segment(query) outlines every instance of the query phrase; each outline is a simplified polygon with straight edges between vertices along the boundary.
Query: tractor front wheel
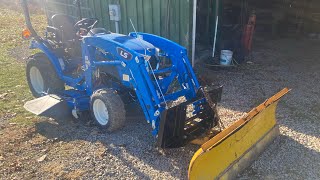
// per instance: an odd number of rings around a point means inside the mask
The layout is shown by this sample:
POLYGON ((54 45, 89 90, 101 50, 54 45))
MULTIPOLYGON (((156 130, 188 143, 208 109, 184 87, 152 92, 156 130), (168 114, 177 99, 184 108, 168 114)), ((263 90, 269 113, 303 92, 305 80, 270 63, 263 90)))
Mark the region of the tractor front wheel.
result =
POLYGON ((30 90, 32 93, 34 97, 39 97, 43 96, 44 92, 49 92, 47 93, 55 94, 63 90, 64 90, 64 82, 60 79, 59 78, 56 72, 56 71, 51 63, 44 53, 38 53, 34 55, 30 57, 29 57, 26 68, 26 74, 27 80, 30 90))
POLYGON ((125 110, 124 105, 121 98, 120 97, 116 92, 116 91, 109 89, 100 89, 96 91, 95 91, 91 97, 90 105, 92 116, 95 121, 96 124, 104 130, 111 132, 116 130, 119 129, 124 126, 125 120, 125 110))

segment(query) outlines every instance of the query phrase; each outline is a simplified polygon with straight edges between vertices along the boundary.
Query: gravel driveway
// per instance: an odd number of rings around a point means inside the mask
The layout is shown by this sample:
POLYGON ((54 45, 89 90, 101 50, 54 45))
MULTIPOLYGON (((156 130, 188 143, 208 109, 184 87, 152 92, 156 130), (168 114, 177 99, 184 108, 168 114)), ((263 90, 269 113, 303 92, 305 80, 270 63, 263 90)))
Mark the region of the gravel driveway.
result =
POLYGON ((253 64, 248 64, 237 69, 225 71, 217 71, 213 73, 214 79, 224 85, 224 94, 219 111, 225 123, 229 124, 240 117, 253 106, 257 105, 270 96, 285 87, 289 87, 293 90, 280 101, 277 112, 277 117, 280 128, 281 134, 269 148, 262 155, 258 160, 239 177, 241 179, 320 179, 320 70, 320 64, 319 60, 320 54, 320 41, 284 39, 270 41, 261 40, 255 43, 253 64))
MULTIPOLYGON (((280 127, 281 134, 259 159, 238 178, 243 179, 320 179, 320 140, 319 136, 320 100, 320 65, 319 61, 320 53, 320 42, 308 40, 288 40, 284 39, 264 42, 259 40, 255 45, 254 59, 251 64, 246 64, 236 69, 224 70, 213 70, 203 67, 197 67, 197 71, 217 82, 224 85, 224 92, 221 104, 219 106, 219 113, 224 123, 228 125, 242 116, 249 110, 285 86, 293 89, 279 104, 277 116, 280 127)), ((146 123, 143 116, 138 107, 131 107, 127 115, 128 122, 125 128, 112 134, 101 133, 97 128, 86 125, 82 122, 75 122, 69 118, 61 118, 56 120, 41 118, 31 127, 18 127, 14 124, 1 124, 0 136, 7 136, 0 139, 1 148, 0 155, 0 177, 4 179, 28 179, 35 178, 46 179, 50 178, 67 179, 81 178, 86 179, 186 179, 189 161, 198 147, 192 144, 180 149, 160 150, 155 147, 155 140, 151 135, 150 125, 146 123)))

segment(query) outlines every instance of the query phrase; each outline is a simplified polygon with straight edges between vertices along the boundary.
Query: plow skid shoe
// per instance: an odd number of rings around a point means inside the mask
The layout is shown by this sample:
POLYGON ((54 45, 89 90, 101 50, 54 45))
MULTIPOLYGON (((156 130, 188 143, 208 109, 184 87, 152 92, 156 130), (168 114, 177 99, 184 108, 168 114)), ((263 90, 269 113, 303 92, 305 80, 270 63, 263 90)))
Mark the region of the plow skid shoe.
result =
POLYGON ((202 99, 197 99, 199 100, 185 102, 177 106, 171 108, 163 112, 161 116, 160 128, 158 136, 158 146, 162 148, 178 148, 183 146, 187 143, 195 139, 209 130, 216 125, 216 117, 207 102, 203 101, 200 105, 202 109, 195 115, 191 117, 187 118, 187 112, 188 106, 192 105, 195 102, 202 99))
POLYGON ((233 179, 253 162, 278 135, 279 131, 275 116, 276 107, 280 98, 290 91, 286 88, 281 91, 258 106, 250 111, 247 115, 239 120, 203 144, 199 150, 194 155, 190 163, 188 175, 189 179, 233 179))
POLYGON ((31 100, 25 103, 24 108, 28 111, 36 115, 51 117, 62 116, 68 114, 69 110, 67 105, 65 101, 58 96, 56 95, 51 94, 49 95, 43 96, 36 99, 31 100))

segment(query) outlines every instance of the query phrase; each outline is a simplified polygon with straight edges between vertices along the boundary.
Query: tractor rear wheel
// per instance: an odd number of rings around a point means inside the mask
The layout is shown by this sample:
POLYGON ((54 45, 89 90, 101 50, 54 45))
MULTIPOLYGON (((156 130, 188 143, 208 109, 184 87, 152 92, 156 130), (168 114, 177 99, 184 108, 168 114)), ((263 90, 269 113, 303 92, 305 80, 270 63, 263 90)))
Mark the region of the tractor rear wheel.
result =
POLYGON ((117 94, 115 90, 109 89, 100 89, 96 91, 95 91, 91 97, 90 106, 91 113, 93 118, 98 126, 104 130, 111 132, 116 130, 119 129, 124 126, 125 120, 125 114, 126 114, 123 102, 119 95, 117 94))
POLYGON ((27 80, 30 90, 32 93, 34 97, 39 97, 43 96, 43 92, 47 92, 51 94, 55 94, 65 89, 64 83, 58 76, 53 66, 50 61, 46 56, 44 53, 38 53, 28 58, 26 69, 26 74, 27 80))

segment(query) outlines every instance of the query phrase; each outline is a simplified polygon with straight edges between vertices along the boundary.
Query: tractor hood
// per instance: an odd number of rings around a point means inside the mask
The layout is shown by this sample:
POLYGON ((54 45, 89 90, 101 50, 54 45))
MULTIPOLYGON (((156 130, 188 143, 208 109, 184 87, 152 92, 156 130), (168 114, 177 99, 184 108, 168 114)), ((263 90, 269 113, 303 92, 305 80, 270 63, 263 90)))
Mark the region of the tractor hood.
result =
POLYGON ((148 50, 148 53, 150 55, 149 53, 152 52, 152 55, 155 51, 155 46, 154 46, 148 42, 145 41, 141 39, 133 38, 133 37, 121 34, 111 33, 112 34, 108 34, 100 36, 102 39, 111 40, 122 44, 129 49, 133 50, 141 54, 145 54, 145 50, 148 50))

